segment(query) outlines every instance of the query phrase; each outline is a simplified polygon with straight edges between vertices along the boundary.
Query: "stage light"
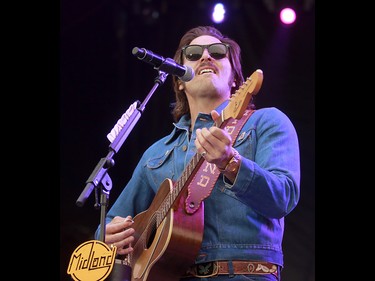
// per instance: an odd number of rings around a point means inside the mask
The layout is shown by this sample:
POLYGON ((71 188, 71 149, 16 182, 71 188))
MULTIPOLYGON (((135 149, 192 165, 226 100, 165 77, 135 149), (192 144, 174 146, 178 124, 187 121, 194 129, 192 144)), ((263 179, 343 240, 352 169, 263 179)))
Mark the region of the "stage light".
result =
POLYGON ((262 0, 265 7, 270 13, 274 13, 279 19, 281 23, 285 26, 292 26, 297 21, 303 20, 303 17, 313 9, 315 4, 315 0, 262 0))
POLYGON ((281 10, 279 14, 279 15, 281 22, 287 25, 293 24, 296 20, 296 14, 295 10, 289 7, 287 7, 282 9, 281 10))
POLYGON ((216 23, 220 23, 224 21, 225 13, 226 12, 225 9, 224 5, 222 3, 219 3, 215 4, 212 14, 212 20, 216 23))

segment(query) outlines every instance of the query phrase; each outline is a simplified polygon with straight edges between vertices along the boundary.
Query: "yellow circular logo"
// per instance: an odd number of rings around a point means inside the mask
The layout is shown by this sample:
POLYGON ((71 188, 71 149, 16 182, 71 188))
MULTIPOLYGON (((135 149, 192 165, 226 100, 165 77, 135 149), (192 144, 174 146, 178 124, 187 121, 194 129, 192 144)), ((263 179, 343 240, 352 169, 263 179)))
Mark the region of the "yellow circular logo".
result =
POLYGON ((102 241, 96 240, 90 240, 79 245, 72 254, 68 267, 67 272, 74 280, 79 281, 96 281, 105 280, 112 271, 115 259, 116 246, 110 247, 102 241))

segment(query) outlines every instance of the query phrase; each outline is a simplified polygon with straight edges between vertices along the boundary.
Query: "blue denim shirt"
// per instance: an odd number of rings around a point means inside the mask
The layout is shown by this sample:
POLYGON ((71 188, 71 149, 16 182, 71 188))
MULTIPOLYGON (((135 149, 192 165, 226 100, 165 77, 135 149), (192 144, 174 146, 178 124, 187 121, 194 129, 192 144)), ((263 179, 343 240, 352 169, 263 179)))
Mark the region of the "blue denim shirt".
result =
MULTIPOLYGON (((290 213, 297 205, 300 195, 300 161, 298 137, 294 127, 289 118, 277 108, 271 107, 256 110, 243 127, 236 140, 234 146, 243 158, 236 178, 233 184, 227 181, 224 176, 220 175, 209 197, 204 200, 204 233, 200 251, 196 258, 196 263, 218 260, 247 260, 266 261, 283 266, 283 257, 282 242, 284 230, 284 217, 290 213)), ((191 122, 188 116, 184 116, 175 124, 172 132, 154 143, 143 154, 131 178, 117 199, 107 213, 106 223, 110 222, 116 215, 124 217, 128 215, 134 216, 143 211, 147 210, 163 181, 168 178, 176 182, 196 151, 194 141, 196 137, 195 130, 199 128, 213 126, 214 122, 209 114, 199 114, 190 140, 188 135, 191 122)), ((227 105, 227 101, 217 108, 218 113, 227 105)), ((99 237, 100 225, 95 234, 97 240, 99 237)))

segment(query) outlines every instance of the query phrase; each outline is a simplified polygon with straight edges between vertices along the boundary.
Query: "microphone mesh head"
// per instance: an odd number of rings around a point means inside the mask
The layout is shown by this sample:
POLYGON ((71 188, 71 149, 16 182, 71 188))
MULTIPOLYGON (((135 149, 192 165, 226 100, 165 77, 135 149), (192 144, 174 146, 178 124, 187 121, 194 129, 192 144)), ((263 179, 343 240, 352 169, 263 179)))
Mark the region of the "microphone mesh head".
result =
POLYGON ((184 75, 178 78, 180 79, 180 80, 184 82, 188 82, 188 81, 192 80, 195 74, 193 69, 191 67, 187 66, 185 66, 186 70, 184 75))

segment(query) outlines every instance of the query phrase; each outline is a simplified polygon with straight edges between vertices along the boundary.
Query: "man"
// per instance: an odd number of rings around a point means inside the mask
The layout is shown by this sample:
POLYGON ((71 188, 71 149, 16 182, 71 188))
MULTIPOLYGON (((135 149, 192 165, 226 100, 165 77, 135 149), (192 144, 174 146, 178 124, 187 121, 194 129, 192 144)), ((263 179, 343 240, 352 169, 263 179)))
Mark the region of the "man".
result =
MULTIPOLYGON (((106 244, 117 246, 117 254, 129 258, 133 273, 132 280, 177 280, 218 280, 281 280, 283 261, 282 243, 284 230, 284 219, 298 204, 300 193, 300 166, 298 138, 294 126, 286 115, 274 107, 258 109, 250 102, 248 108, 251 114, 235 138, 227 130, 216 125, 221 113, 228 105, 233 94, 237 92, 244 81, 240 59, 240 47, 235 41, 225 36, 216 28, 208 26, 199 26, 184 33, 174 57, 176 62, 191 67, 196 74, 191 81, 184 82, 173 76, 173 85, 176 97, 172 114, 175 121, 171 134, 158 140, 144 152, 130 180, 107 214, 105 238, 106 244), (220 173, 212 189, 199 206, 195 205, 194 213, 185 212, 190 206, 184 206, 186 197, 192 195, 191 189, 172 203, 163 199, 181 188, 176 184, 189 169, 190 160, 200 154, 215 172, 215 166, 220 173), (201 212, 203 219, 189 225, 189 218, 201 212), (165 213, 173 214, 161 222, 159 217, 165 213), (186 237, 189 243, 176 243, 186 237), (163 271, 160 265, 171 265, 163 271), (173 208, 163 209, 169 202, 173 208), (155 208, 155 202, 160 203, 161 208, 155 208), (164 183, 166 179, 170 179, 169 185, 164 183), (159 196, 163 189, 163 196, 159 196)), ((94 236, 99 238, 100 225, 94 236)))

